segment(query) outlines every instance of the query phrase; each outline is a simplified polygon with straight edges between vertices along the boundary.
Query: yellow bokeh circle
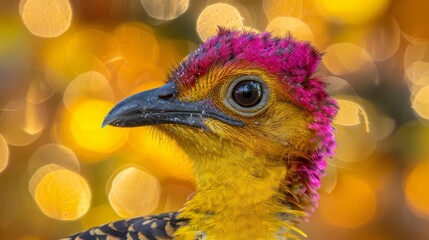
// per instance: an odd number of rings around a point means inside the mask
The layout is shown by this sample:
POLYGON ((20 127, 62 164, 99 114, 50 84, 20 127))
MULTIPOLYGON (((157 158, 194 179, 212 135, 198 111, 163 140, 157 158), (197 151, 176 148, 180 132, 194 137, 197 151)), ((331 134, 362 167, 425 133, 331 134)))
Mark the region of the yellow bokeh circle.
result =
POLYGON ((108 197, 111 205, 117 214, 123 217, 133 217, 145 215, 150 213, 158 206, 160 195, 160 186, 157 179, 155 177, 143 170, 135 167, 129 167, 115 176, 112 182, 108 197))
POLYGON ((332 224, 340 227, 349 228, 353 228, 358 227, 370 221, 375 215, 377 204, 375 193, 368 184, 357 178, 350 176, 342 176, 337 179, 337 184, 331 193, 322 196, 320 203, 321 210, 327 220, 332 224))
POLYGON ((20 12, 24 23, 30 32, 35 35, 41 37, 56 37, 62 34, 70 27, 72 18, 72 9, 70 4, 68 0, 21 0, 20 12))
POLYGON ((429 181, 429 160, 418 165, 413 170, 405 179, 405 195, 408 203, 410 207, 418 216, 423 217, 429 219, 429 192, 427 189, 427 184, 429 181))
POLYGON ((101 126, 104 118, 113 106, 113 104, 109 102, 94 99, 92 100, 84 101, 76 105, 76 106, 72 111, 72 117, 70 123, 70 127, 73 138, 81 147, 91 151, 103 153, 110 153, 120 148, 125 142, 128 136, 128 131, 125 129, 115 128, 110 126, 103 128, 101 126))
POLYGON ((197 20, 197 31, 200 37, 203 41, 212 36, 216 35, 219 27, 223 27, 229 29, 241 29, 243 26, 243 20, 239 11, 235 7, 225 3, 217 3, 208 6, 201 12, 197 20))
POLYGON ((53 164, 49 164, 39 169, 32 177, 30 181, 29 189, 42 212, 46 215, 52 218, 62 220, 74 220, 79 218, 87 212, 90 206, 91 198, 91 193, 88 184, 84 178, 75 172, 63 168, 53 164))

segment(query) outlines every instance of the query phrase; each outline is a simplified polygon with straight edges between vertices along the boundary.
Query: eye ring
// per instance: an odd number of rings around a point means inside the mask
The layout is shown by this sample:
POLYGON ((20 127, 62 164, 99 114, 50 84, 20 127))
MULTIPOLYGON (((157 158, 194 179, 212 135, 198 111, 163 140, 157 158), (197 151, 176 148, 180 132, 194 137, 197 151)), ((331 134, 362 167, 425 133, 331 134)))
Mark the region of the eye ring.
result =
POLYGON ((229 85, 225 95, 224 100, 225 105, 234 111, 242 115, 247 116, 252 116, 257 114, 264 109, 268 102, 269 90, 267 85, 260 77, 253 75, 243 75, 233 80, 231 84, 229 85))

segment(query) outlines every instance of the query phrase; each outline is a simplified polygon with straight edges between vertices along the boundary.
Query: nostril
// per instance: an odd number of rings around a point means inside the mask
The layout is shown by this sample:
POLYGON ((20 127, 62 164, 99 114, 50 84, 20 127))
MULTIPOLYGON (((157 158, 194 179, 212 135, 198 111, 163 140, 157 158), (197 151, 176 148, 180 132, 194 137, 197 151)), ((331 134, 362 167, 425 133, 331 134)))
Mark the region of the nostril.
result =
POLYGON ((168 99, 172 98, 174 95, 173 93, 161 93, 163 94, 159 94, 158 97, 165 100, 168 99))

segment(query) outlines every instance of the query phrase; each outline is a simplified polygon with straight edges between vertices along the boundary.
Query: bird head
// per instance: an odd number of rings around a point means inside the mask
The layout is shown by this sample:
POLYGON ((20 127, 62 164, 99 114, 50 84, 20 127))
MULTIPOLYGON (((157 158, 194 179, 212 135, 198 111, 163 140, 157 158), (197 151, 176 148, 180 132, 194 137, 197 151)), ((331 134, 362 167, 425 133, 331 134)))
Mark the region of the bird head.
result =
POLYGON ((233 145, 256 156, 265 155, 282 162, 290 173, 282 184, 287 198, 298 206, 313 205, 318 197, 316 190, 320 184, 320 176, 326 166, 325 159, 332 155, 334 144, 331 122, 337 110, 336 103, 327 94, 324 82, 313 76, 322 55, 308 43, 296 41, 290 36, 283 38, 272 37, 269 32, 260 34, 219 29, 218 35, 209 39, 193 52, 171 72, 165 85, 159 88, 139 93, 124 100, 114 107, 106 117, 103 124, 121 127, 133 127, 147 125, 153 125, 177 141, 195 162, 205 155, 218 155, 225 151, 225 146, 233 145))

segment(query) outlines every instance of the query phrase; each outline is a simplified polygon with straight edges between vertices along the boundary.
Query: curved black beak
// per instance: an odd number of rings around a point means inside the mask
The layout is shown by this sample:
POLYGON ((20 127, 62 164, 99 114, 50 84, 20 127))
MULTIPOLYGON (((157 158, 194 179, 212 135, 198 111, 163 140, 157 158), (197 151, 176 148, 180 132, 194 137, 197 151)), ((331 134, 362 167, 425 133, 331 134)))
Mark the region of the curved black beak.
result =
POLYGON ((173 82, 169 82, 162 87, 146 91, 130 96, 119 103, 108 113, 103 122, 102 127, 108 125, 120 127, 134 127, 147 125, 164 124, 180 124, 199 128, 203 129, 207 129, 204 123, 205 118, 211 118, 216 119, 234 126, 244 126, 244 123, 220 111, 208 100, 188 102, 180 101, 177 97, 177 87, 173 82))

